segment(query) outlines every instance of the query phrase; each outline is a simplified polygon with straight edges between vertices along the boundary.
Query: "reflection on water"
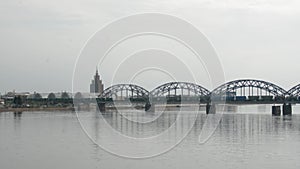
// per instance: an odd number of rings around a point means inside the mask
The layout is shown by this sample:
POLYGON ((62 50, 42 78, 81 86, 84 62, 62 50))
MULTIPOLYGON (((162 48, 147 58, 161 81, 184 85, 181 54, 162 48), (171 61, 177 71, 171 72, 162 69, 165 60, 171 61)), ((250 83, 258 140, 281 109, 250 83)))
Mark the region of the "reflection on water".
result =
MULTIPOLYGON (((130 137, 144 138, 155 135, 167 130, 170 126, 175 125, 176 134, 164 138, 159 144, 163 145, 167 143, 187 128, 192 127, 192 129, 184 140, 172 150, 162 155, 147 159, 137 160, 115 156, 103 150, 91 142, 81 128, 75 114, 70 112, 22 112, 17 113, 0 113, 0 168, 21 168, 25 169, 42 168, 70 168, 74 169, 79 168, 129 168, 133 169, 138 168, 255 168, 300 168, 300 115, 296 114, 292 116, 280 117, 272 117, 269 113, 255 114, 224 114, 220 123, 215 132, 206 144, 202 145, 198 143, 198 139, 199 135, 202 131, 203 125, 207 116, 204 114, 199 114, 195 122, 194 120, 195 114, 191 112, 184 114, 182 119, 176 123, 178 112, 168 112, 163 114, 153 122, 144 124, 131 122, 126 119, 126 116, 114 112, 103 115, 104 119, 96 113, 90 112, 80 112, 80 116, 87 129, 94 138, 103 139, 109 142, 113 145, 118 144, 126 147, 126 143, 122 143, 117 140, 110 140, 110 133, 103 131, 103 124, 107 123, 118 132, 130 137)), ((152 114, 137 114, 128 112, 127 116, 132 116, 132 118, 152 118, 152 114)), ((128 147, 129 151, 135 147, 128 147)))
POLYGON ((14 112, 14 118, 20 120, 22 115, 22 112, 14 112))

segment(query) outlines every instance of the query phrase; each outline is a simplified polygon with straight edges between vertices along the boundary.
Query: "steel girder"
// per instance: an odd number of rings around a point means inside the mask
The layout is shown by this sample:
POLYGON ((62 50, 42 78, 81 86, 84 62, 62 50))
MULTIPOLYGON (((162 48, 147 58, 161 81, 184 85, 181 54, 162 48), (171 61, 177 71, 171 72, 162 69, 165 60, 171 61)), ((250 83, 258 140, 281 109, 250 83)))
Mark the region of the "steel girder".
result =
POLYGON ((241 80, 237 80, 228 82, 218 87, 212 91, 212 94, 215 95, 220 95, 225 94, 229 92, 234 92, 241 88, 250 88, 248 87, 264 90, 270 93, 275 96, 285 96, 287 93, 287 91, 280 87, 272 83, 260 80, 248 79, 245 79, 241 80))
POLYGON ((168 82, 170 83, 166 83, 162 85, 161 85, 154 89, 150 92, 151 96, 163 96, 167 93, 178 89, 181 90, 187 90, 193 93, 197 96, 208 96, 210 93, 210 91, 203 87, 199 85, 193 83, 185 82, 168 82))
POLYGON ((300 96, 300 84, 299 84, 295 86, 288 91, 288 95, 292 97, 295 97, 300 96))
POLYGON ((149 94, 149 92, 145 89, 144 88, 137 85, 131 84, 118 84, 107 88, 97 97, 102 98, 112 98, 113 95, 117 95, 119 92, 123 92, 126 93, 127 96, 134 97, 142 97, 147 98, 149 94))

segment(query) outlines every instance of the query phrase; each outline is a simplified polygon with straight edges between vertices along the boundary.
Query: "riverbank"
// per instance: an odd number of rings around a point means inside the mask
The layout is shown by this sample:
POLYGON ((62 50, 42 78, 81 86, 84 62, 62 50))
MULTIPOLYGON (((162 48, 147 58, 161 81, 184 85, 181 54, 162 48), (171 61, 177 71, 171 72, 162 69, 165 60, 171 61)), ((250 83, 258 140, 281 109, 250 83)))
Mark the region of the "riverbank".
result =
POLYGON ((74 111, 74 108, 72 107, 41 107, 39 108, 0 108, 0 113, 3 112, 16 112, 31 111, 74 111))

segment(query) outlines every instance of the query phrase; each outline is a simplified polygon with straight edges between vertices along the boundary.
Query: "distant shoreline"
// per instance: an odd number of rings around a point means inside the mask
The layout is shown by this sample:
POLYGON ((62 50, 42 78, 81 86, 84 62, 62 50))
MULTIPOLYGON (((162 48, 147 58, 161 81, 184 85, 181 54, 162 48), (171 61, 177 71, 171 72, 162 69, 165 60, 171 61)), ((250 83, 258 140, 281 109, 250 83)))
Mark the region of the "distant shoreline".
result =
POLYGON ((5 112, 16 112, 31 111, 74 111, 74 108, 72 107, 46 107, 44 108, 0 108, 0 113, 5 112))

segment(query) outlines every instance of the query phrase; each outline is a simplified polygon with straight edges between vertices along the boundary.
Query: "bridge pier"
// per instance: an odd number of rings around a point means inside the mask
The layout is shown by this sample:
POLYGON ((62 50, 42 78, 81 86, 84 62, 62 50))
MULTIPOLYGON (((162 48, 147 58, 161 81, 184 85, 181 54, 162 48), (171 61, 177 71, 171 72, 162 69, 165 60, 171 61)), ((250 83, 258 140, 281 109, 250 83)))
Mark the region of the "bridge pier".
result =
POLYGON ((100 111, 101 112, 105 112, 106 111, 105 104, 104 102, 100 102, 102 103, 98 103, 98 107, 100 111))
POLYGON ((216 105, 215 104, 211 104, 207 103, 206 108, 206 114, 215 114, 216 112, 216 105))
POLYGON ((155 104, 154 103, 150 104, 151 103, 146 103, 145 106, 145 111, 150 112, 155 112, 155 104))
POLYGON ((272 115, 275 116, 281 116, 281 107, 279 106, 272 106, 272 115))
POLYGON ((292 107, 290 103, 286 104, 286 102, 283 106, 283 115, 292 115, 292 107))

